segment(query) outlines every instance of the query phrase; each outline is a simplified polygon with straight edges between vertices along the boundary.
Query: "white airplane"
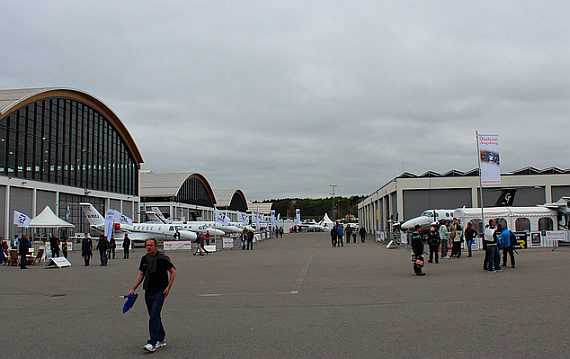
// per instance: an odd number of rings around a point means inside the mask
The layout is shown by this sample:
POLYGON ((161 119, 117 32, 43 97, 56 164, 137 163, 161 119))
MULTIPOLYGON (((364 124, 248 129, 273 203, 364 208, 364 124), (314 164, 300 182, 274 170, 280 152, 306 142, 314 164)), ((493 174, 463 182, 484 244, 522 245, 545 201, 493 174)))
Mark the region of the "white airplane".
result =
MULTIPOLYGON (((115 223, 114 230, 118 231, 124 237, 125 233, 133 234, 133 239, 146 239, 150 238, 163 239, 173 239, 177 229, 180 234, 180 240, 190 240, 194 241, 197 237, 195 232, 185 229, 177 225, 167 224, 143 223, 138 223, 131 225, 115 223)), ((89 221, 91 228, 101 232, 105 232, 105 219, 95 208, 91 203, 79 203, 89 221)))
POLYGON ((414 230, 415 226, 419 224, 423 227, 427 227, 433 223, 444 219, 449 221, 453 221, 453 215, 454 209, 432 209, 430 210, 426 210, 418 217, 413 218, 401 224, 400 227, 403 231, 410 230, 414 230))
POLYGON ((184 229, 199 233, 204 233, 209 232, 211 236, 222 236, 229 232, 229 234, 236 233, 242 233, 243 230, 235 226, 225 226, 219 223, 211 221, 177 221, 167 220, 158 207, 152 207, 151 210, 146 212, 147 215, 151 223, 160 224, 172 224, 183 227, 184 229))

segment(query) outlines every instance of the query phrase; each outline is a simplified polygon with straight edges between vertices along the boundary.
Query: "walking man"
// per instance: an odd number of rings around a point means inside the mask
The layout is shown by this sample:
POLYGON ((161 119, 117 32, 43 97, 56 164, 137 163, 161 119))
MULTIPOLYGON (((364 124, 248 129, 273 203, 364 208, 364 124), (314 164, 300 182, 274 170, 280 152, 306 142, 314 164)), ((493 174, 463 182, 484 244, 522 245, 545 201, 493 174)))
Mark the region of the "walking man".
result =
POLYGON ((129 294, 133 295, 138 287, 144 279, 143 288, 145 291, 145 301, 149 315, 149 331, 150 337, 143 349, 150 352, 154 352, 158 348, 166 346, 164 328, 161 319, 161 312, 165 299, 169 293, 176 275, 176 270, 169 257, 158 250, 158 244, 156 239, 152 238, 146 241, 146 245, 147 254, 141 258, 139 269, 139 273, 129 294))
POLYGON ((50 245, 51 249, 52 257, 59 257, 59 240, 55 233, 53 233, 51 238, 50 239, 50 245))
POLYGON ((123 246, 123 250, 124 254, 123 259, 129 259, 130 245, 131 242, 129 236, 128 238, 128 234, 126 234, 124 235, 123 246))

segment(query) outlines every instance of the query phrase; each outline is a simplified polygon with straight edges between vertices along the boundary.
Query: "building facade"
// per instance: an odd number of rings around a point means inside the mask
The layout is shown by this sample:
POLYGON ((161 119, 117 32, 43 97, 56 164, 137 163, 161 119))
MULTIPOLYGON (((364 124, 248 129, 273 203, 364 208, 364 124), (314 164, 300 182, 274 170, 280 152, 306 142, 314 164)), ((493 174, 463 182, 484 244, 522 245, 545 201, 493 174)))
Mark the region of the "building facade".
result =
POLYGON ((66 88, 37 88, 33 89, 0 90, 0 204, 0 232, 5 238, 22 231, 13 225, 13 210, 19 211, 33 217, 41 212, 45 206, 50 206, 59 217, 75 224, 75 232, 87 232, 89 228, 78 204, 82 202, 89 202, 102 212, 109 208, 120 210, 129 217, 136 217, 139 200, 139 170, 143 159, 132 137, 122 122, 112 110, 99 99, 81 90, 66 88))
MULTIPOLYGON (((431 171, 418 176, 410 173, 404 173, 379 188, 358 205, 359 222, 370 234, 379 231, 390 231, 392 223, 405 221, 418 216, 426 209, 438 209, 475 208, 480 207, 479 198, 479 177, 478 168, 467 172, 452 170, 443 174, 439 174, 431 171)), ((483 187, 483 207, 489 207, 494 205, 503 188, 518 188, 513 205, 518 206, 532 206, 558 200, 561 196, 570 196, 570 170, 564 170, 554 167, 541 170, 533 167, 527 167, 501 175, 501 184, 483 187)))

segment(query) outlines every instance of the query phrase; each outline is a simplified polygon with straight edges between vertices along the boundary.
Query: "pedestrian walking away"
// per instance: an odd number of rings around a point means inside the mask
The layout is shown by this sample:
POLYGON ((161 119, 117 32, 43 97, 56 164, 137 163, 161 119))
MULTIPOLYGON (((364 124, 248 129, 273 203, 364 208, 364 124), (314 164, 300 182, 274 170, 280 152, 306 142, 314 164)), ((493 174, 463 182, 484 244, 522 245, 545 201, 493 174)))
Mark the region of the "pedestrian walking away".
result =
POLYGON ((90 262, 90 258, 92 257, 92 241, 88 233, 85 233, 85 236, 82 241, 81 245, 82 255, 84 259, 85 266, 89 266, 90 262))
POLYGON ((128 238, 128 234, 125 234, 123 242, 123 250, 124 254, 123 259, 129 259, 130 247, 131 242, 129 236, 128 238))
POLYGON ((169 294, 176 275, 176 270, 169 257, 162 252, 158 251, 158 244, 155 238, 147 240, 145 246, 148 253, 141 258, 138 275, 132 288, 129 294, 134 295, 138 286, 142 283, 145 291, 145 301, 149 317, 149 338, 146 345, 142 348, 146 351, 153 352, 158 348, 166 346, 165 335, 166 335, 161 318, 161 313, 165 299, 169 294))

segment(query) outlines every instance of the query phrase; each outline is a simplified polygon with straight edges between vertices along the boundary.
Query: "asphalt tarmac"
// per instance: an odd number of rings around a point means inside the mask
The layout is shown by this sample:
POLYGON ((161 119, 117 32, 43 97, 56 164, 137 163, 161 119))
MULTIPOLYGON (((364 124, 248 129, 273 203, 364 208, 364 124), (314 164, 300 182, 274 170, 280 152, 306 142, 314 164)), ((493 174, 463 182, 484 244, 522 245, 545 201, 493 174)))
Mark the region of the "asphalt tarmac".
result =
POLYGON ((568 358, 570 354, 570 270, 570 249, 520 249, 516 266, 497 273, 482 273, 483 252, 475 252, 473 258, 442 259, 439 264, 426 264, 424 278, 413 275, 409 252, 406 248, 390 249, 372 241, 332 248, 327 233, 291 234, 257 243, 252 251, 236 249, 195 257, 188 251, 167 251, 177 269, 176 280, 162 312, 168 346, 147 354, 142 348, 148 338, 148 319, 143 295, 129 312, 122 314, 123 296, 132 287, 144 249, 137 249, 128 260, 123 260, 121 252, 103 268, 95 257, 91 266, 84 266, 79 251, 70 253, 72 267, 59 269, 0 267, 0 295, 2 306, 0 318, 1 358, 139 358, 147 356, 169 358, 550 358, 568 358))

